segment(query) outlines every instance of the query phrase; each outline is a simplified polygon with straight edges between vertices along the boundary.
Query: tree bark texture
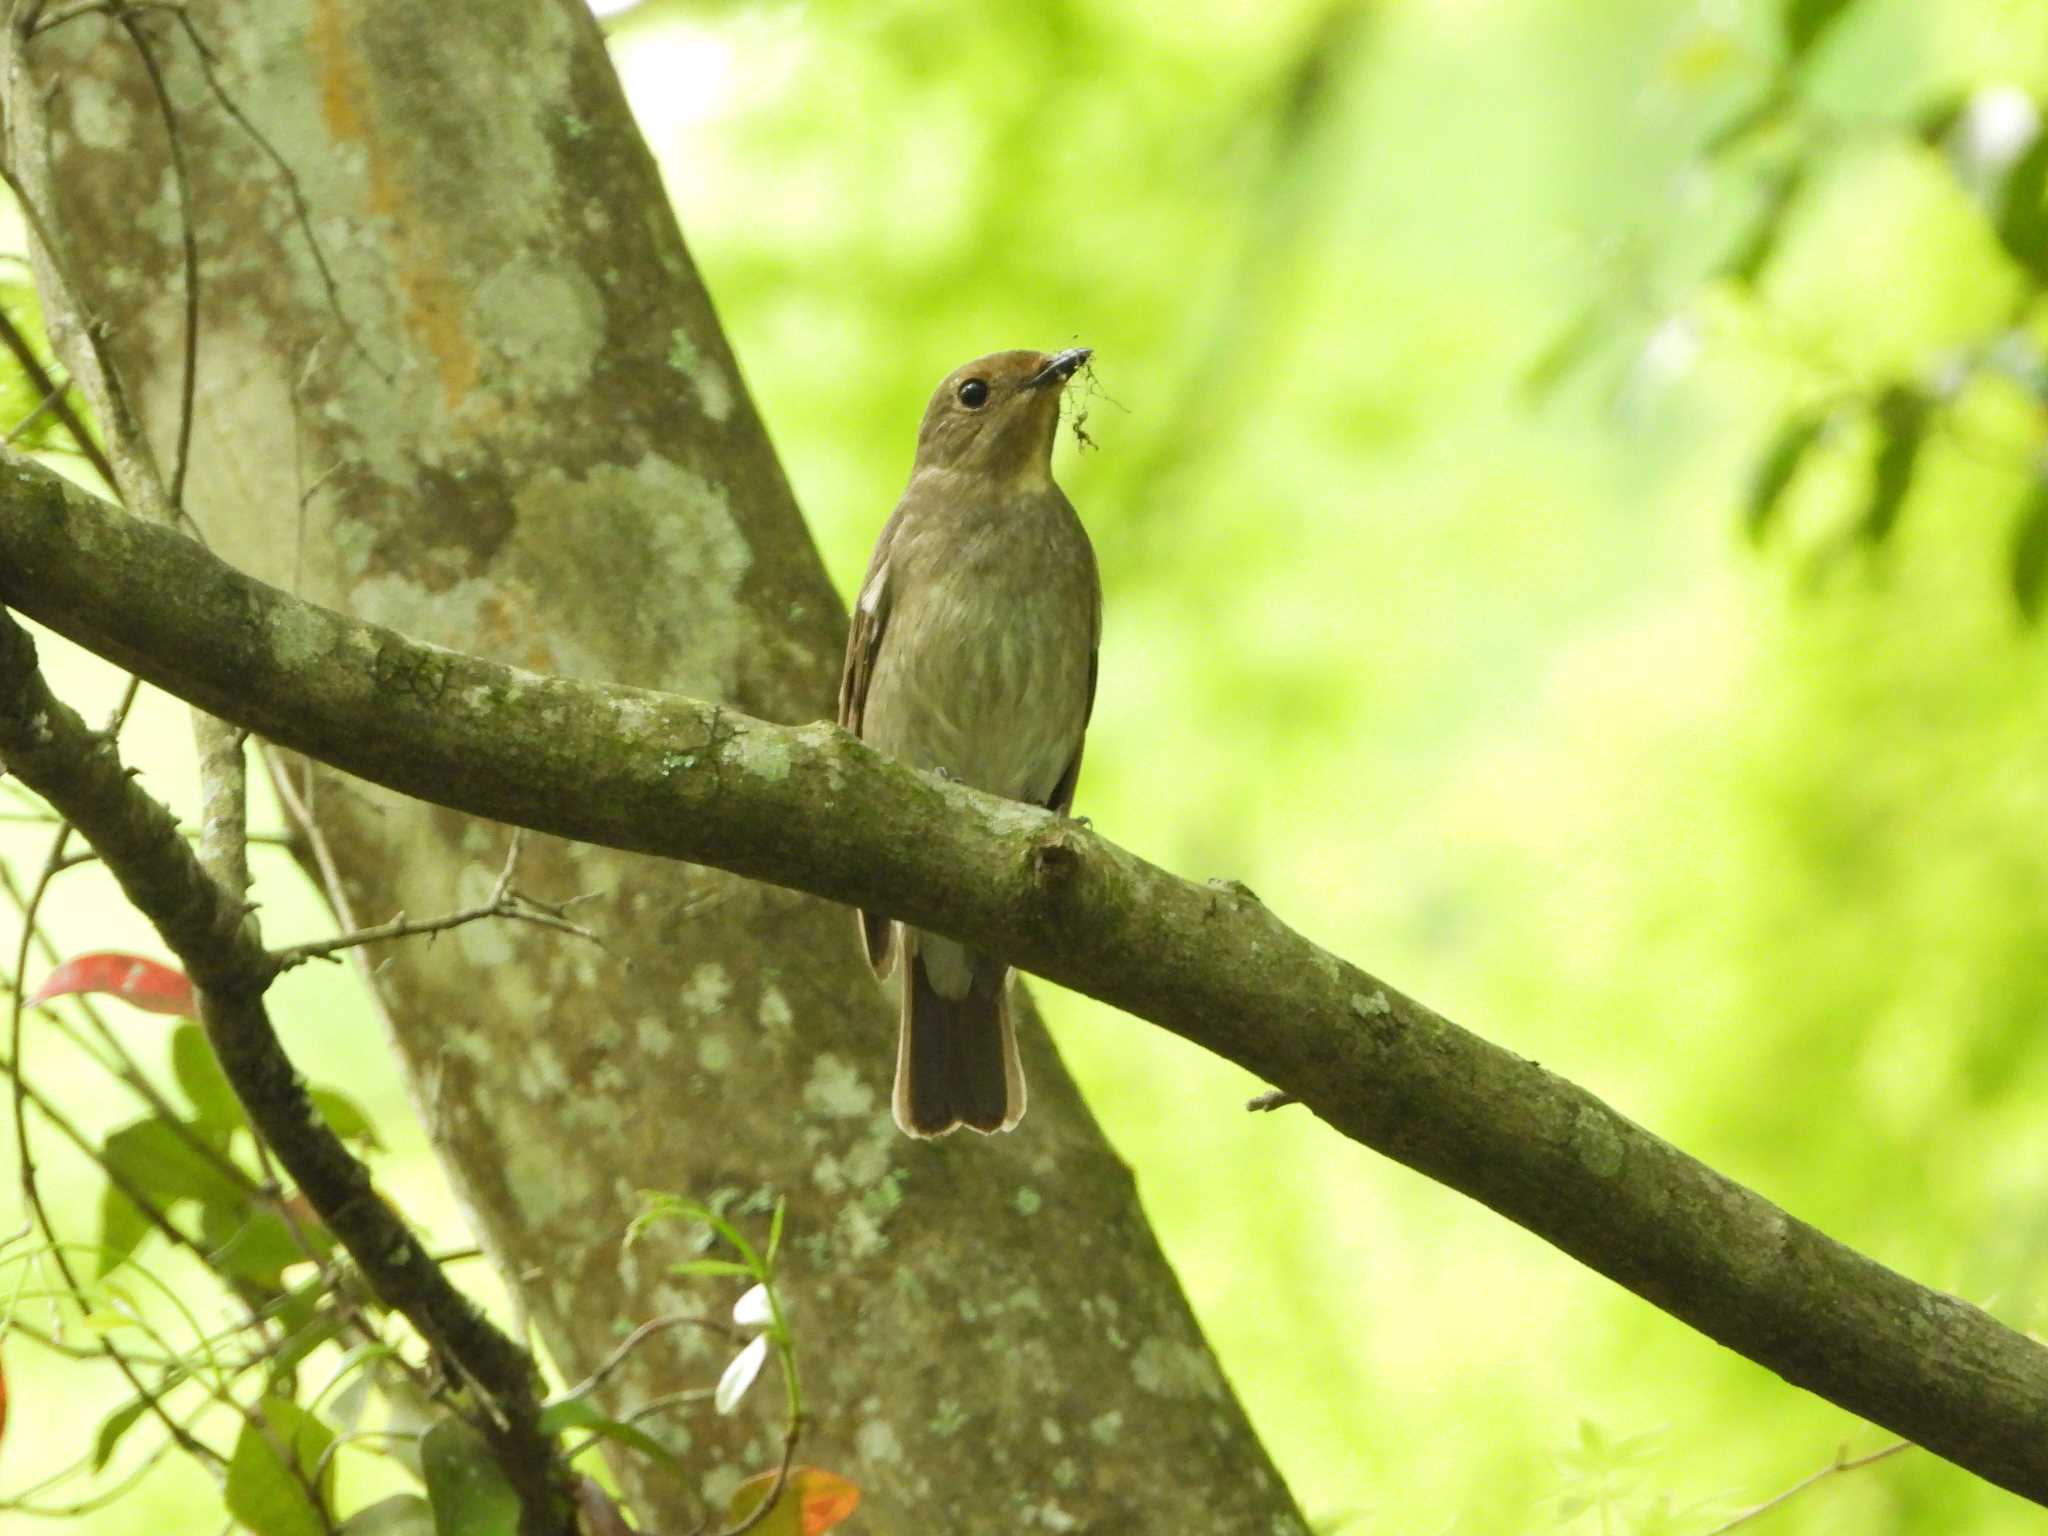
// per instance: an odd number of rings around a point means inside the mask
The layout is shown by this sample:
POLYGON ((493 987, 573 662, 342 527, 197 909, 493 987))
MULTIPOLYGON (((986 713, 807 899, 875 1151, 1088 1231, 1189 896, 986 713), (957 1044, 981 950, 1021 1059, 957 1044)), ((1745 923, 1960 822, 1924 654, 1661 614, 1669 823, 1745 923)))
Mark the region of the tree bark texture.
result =
MULTIPOLYGON (((781 722, 829 718, 844 612, 828 584, 581 0, 221 0, 187 7, 212 69, 166 9, 135 13, 167 80, 199 259, 196 397, 185 505, 212 548, 260 578, 340 611, 535 671, 685 692, 781 722)), ((577 916, 603 933, 603 950, 521 925, 473 925, 440 942, 380 949, 377 987, 422 1113, 485 1242, 570 1380, 589 1372, 640 1321, 729 1305, 714 1283, 669 1277, 683 1240, 663 1232, 623 1253, 619 1240, 644 1188, 676 1189, 760 1221, 777 1193, 790 1199, 787 1275, 811 1418, 801 1455, 861 1482, 867 1530, 1288 1531, 1299 1518, 1205 1346, 1117 1161, 1035 1024, 1025 1031, 1033 1113, 1015 1136, 914 1144, 890 1125, 894 1005, 868 974, 842 908, 690 865, 545 839, 528 847, 519 884, 543 898, 599 893, 577 916)), ((94 12, 17 43, 8 89, 10 155, 166 466, 177 460, 185 331, 181 204, 167 130, 135 45, 115 18, 94 12)), ((352 919, 451 910, 488 889, 504 857, 503 829, 312 765, 298 765, 352 919)), ((669 1419, 666 1434, 715 1497, 780 1454, 772 1392, 731 1420, 669 1419)), ((614 1377, 612 1410, 714 1377, 720 1347, 672 1328, 614 1377)), ((627 1461, 628 1490, 655 1529, 691 1529, 697 1504, 627 1461)), ((425 703, 434 679, 417 671, 385 681, 425 703)), ((459 799, 464 767, 449 763, 433 798, 459 799)))

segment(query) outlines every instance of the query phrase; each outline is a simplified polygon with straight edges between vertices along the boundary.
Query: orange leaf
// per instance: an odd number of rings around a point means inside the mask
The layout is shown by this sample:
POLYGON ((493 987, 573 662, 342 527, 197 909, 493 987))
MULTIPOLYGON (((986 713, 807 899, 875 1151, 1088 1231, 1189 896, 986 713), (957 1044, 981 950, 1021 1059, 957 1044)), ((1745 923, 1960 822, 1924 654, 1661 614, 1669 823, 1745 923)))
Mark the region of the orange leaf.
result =
POLYGON ((803 1536, 817 1536, 850 1517, 857 1510, 862 1492, 857 1485, 835 1474, 816 1468, 802 1468, 794 1474, 799 1478, 803 1536))
POLYGON ((138 1008, 155 1013, 194 1017, 197 1011, 193 987, 183 972, 146 958, 118 952, 95 952, 74 957, 54 969, 24 1006, 33 1007, 65 995, 101 993, 117 996, 138 1008))
MULTIPOLYGON (((820 1536, 855 1513, 862 1495, 857 1485, 835 1474, 813 1466, 791 1467, 781 1498, 772 1514, 753 1530, 752 1536, 820 1536)), ((734 1524, 745 1520, 755 1512, 777 1481, 773 1471, 747 1478, 733 1493, 727 1512, 734 1524)))

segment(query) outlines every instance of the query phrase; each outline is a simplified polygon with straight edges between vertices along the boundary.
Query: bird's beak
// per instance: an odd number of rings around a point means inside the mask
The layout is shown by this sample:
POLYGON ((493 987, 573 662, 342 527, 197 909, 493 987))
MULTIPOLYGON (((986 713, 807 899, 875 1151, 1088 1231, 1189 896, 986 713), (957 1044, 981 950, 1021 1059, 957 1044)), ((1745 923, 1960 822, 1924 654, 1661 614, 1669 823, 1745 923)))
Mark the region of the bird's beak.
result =
POLYGON ((1092 348, 1077 347, 1065 350, 1053 356, 1042 369, 1027 381, 1026 389, 1035 389, 1054 384, 1063 384, 1092 357, 1092 348))

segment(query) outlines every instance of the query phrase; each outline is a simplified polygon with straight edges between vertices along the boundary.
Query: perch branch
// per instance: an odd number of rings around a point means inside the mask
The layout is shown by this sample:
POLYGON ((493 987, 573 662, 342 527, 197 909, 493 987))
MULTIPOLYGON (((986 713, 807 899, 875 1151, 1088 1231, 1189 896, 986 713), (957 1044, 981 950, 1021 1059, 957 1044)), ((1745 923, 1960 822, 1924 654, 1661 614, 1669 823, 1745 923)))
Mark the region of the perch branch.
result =
MULTIPOLYGON (((26 460, 0 459, 0 600, 191 702, 346 772, 443 806, 554 835, 707 864, 889 915, 950 936, 1166 1027, 1288 1093, 1337 1131, 1475 1198, 1719 1342, 1806 1388, 2036 1502, 2048 1502, 2048 1351, 1965 1301, 1919 1285, 1831 1238, 1635 1124, 1582 1088, 1469 1032, 1290 930, 1249 892, 1176 878, 1073 822, 906 769, 829 724, 780 727, 706 701, 526 673, 343 617, 241 575, 178 533, 128 517, 26 460)), ((193 964, 202 988, 240 975, 193 964)))

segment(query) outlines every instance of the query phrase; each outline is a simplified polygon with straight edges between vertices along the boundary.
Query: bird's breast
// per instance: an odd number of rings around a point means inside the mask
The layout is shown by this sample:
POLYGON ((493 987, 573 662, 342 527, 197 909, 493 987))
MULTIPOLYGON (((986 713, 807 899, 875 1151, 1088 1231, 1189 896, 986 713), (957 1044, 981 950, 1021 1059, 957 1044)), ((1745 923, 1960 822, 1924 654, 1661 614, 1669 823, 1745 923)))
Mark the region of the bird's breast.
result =
POLYGON ((1086 721, 1097 595, 1092 554, 1064 546, 1058 529, 995 526, 954 542, 947 559, 907 571, 879 651, 868 700, 864 736, 921 768, 942 768, 967 783, 1008 797, 1043 803, 1079 748, 1086 721))

